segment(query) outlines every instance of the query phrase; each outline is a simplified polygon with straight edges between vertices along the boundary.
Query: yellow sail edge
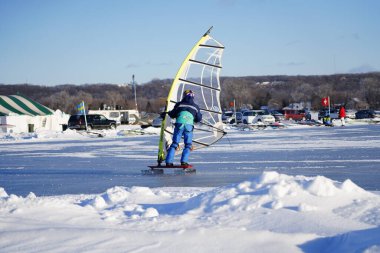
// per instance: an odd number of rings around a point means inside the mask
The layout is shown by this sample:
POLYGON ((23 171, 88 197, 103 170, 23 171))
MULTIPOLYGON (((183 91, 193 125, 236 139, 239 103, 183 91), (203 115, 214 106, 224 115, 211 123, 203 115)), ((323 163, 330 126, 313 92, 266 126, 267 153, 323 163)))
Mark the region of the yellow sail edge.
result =
POLYGON ((208 40, 210 36, 208 35, 212 27, 202 36, 202 37, 195 45, 188 54, 184 61, 182 63, 173 81, 166 101, 165 114, 164 118, 163 118, 161 126, 159 144, 158 157, 157 161, 159 166, 165 159, 165 153, 164 149, 167 149, 164 146, 165 123, 168 116, 167 113, 169 110, 170 98, 172 94, 175 89, 175 85, 179 80, 179 79, 183 72, 186 65, 197 49, 201 44, 208 40))

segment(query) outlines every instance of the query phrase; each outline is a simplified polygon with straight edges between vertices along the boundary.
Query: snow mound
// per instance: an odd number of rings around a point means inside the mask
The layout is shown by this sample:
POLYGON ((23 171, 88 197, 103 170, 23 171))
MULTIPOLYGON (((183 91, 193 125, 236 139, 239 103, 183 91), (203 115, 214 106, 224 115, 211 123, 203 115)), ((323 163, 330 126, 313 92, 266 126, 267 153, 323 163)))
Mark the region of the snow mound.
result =
POLYGON ((317 196, 326 197, 333 196, 337 194, 337 188, 332 181, 322 176, 317 176, 310 184, 307 188, 307 189, 309 193, 317 196))
MULTIPOLYGON (((97 250, 100 242, 106 241, 104 234, 115 240, 111 243, 121 242, 119 252, 125 252, 125 246, 138 242, 135 249, 144 249, 153 237, 164 245, 155 252, 175 252, 174 248, 167 248, 175 242, 188 243, 193 246, 197 243, 203 247, 216 240, 215 246, 207 246, 199 252, 213 252, 209 249, 219 249, 217 245, 232 249, 242 245, 244 249, 237 252, 249 252, 278 245, 266 252, 296 252, 300 249, 306 252, 378 252, 380 243, 379 231, 380 221, 380 196, 363 190, 348 179, 341 183, 321 176, 315 177, 292 176, 271 172, 264 172, 263 174, 250 180, 217 188, 181 188, 113 187, 101 194, 91 195, 72 195, 37 197, 33 192, 25 197, 9 194, 0 186, 0 218, 6 221, 0 224, 2 230, 12 232, 2 234, 1 247, 8 249, 22 241, 25 249, 45 249, 45 243, 50 247, 61 245, 63 241, 71 243, 70 249, 77 248, 88 240, 97 250), (40 242, 35 241, 36 235, 47 240, 40 242), (283 250, 284 245, 288 250, 283 250)), ((77 251, 86 253, 87 248, 77 251)))
POLYGON ((144 218, 153 218, 159 216, 158 212, 155 208, 151 207, 143 207, 145 206, 137 203, 152 202, 159 200, 165 195, 160 191, 154 193, 150 188, 146 187, 136 187, 126 188, 117 186, 107 190, 104 194, 98 195, 91 199, 84 201, 82 205, 90 206, 96 209, 101 214, 104 219, 109 220, 117 220, 122 221, 125 217, 133 219, 144 218))
POLYGON ((36 129, 36 131, 32 133, 0 133, 0 141, 15 141, 24 140, 47 139, 85 139, 94 137, 98 137, 95 135, 98 133, 107 138, 114 138, 130 136, 139 135, 156 135, 160 133, 160 128, 149 127, 144 129, 137 125, 121 125, 114 129, 110 129, 94 130, 89 134, 84 131, 79 131, 67 128, 66 130, 62 131, 52 130, 36 129))
MULTIPOLYGON (((333 220, 336 216, 369 225, 380 225, 380 197, 364 190, 348 179, 342 183, 320 176, 315 177, 293 176, 286 175, 275 172, 265 172, 260 176, 240 183, 212 189, 192 196, 182 197, 183 202, 178 202, 178 196, 174 196, 163 190, 144 187, 135 187, 127 188, 118 186, 108 189, 105 193, 94 196, 81 202, 81 206, 85 206, 94 209, 104 220, 122 223, 130 221, 129 220, 158 218, 163 215, 167 217, 182 217, 188 220, 201 218, 213 220, 220 216, 233 218, 239 216, 247 218, 238 222, 248 224, 253 223, 248 217, 254 213, 285 212, 289 215, 289 220, 294 219, 294 215, 302 216, 312 212, 317 216, 327 217, 324 225, 328 227, 329 219, 333 220)), ((280 226, 273 226, 280 230, 285 229, 289 224, 279 221, 280 226)), ((283 214, 276 218, 272 217, 273 221, 277 219, 283 219, 283 214)))
POLYGON ((5 189, 0 187, 0 198, 4 198, 8 197, 8 195, 5 190, 5 189))
POLYGON ((312 178, 301 176, 290 176, 273 172, 264 172, 260 177, 240 183, 215 189, 190 199, 182 206, 182 212, 199 213, 212 213, 238 211, 251 211, 259 208, 276 209, 289 209, 301 212, 306 212, 318 210, 330 210, 350 203, 354 203, 355 199, 374 197, 372 193, 367 192, 349 180, 342 183, 320 176, 312 178))

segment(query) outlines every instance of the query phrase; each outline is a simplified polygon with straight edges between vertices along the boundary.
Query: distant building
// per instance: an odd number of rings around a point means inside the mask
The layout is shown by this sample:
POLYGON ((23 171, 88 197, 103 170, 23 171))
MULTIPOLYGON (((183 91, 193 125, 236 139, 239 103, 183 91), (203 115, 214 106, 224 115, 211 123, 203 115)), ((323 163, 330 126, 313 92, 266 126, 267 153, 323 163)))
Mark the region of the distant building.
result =
POLYGON ((34 132, 40 130, 51 130, 60 131, 64 130, 66 124, 67 125, 69 115, 64 114, 59 110, 55 111, 30 99, 20 95, 10 95, 8 96, 0 95, 0 132, 7 133, 23 133, 34 132))
POLYGON ((300 110, 305 109, 310 110, 311 106, 311 102, 301 102, 297 103, 293 103, 288 105, 288 106, 283 108, 283 110, 287 109, 300 110))

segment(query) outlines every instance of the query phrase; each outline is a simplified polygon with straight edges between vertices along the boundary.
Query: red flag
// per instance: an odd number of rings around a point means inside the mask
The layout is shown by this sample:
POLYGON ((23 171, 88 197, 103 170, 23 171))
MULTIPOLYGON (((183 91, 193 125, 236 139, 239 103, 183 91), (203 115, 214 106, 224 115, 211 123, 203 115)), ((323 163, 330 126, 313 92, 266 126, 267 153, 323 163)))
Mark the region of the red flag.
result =
POLYGON ((230 102, 229 106, 230 104, 230 107, 232 107, 234 106, 234 102, 230 102))
POLYGON ((322 106, 327 107, 329 104, 329 97, 324 97, 326 98, 322 98, 321 102, 322 106))

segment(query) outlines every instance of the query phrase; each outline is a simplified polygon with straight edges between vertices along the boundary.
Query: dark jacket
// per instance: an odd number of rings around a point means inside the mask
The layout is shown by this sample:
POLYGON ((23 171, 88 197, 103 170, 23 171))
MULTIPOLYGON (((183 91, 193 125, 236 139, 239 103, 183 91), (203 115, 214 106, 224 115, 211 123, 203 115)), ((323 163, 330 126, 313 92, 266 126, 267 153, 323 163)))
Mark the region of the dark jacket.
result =
POLYGON ((198 105, 194 103, 194 98, 189 96, 185 96, 182 100, 182 101, 176 103, 174 107, 168 114, 171 118, 177 118, 181 111, 187 111, 191 113, 194 117, 194 122, 200 122, 202 119, 202 115, 201 113, 198 105))

